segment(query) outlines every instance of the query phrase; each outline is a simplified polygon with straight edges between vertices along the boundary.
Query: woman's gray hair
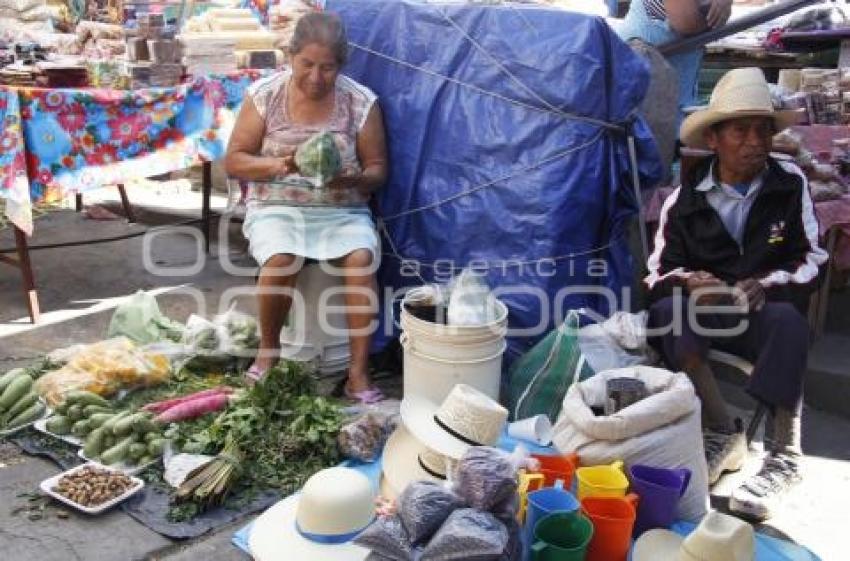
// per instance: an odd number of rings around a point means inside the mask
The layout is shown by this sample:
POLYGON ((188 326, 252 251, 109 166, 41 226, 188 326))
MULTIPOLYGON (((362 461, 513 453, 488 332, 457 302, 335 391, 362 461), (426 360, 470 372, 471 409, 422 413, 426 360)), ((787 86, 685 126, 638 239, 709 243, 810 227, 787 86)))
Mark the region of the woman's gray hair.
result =
POLYGON ((314 12, 303 16, 298 22, 289 46, 289 56, 296 56, 307 44, 318 43, 331 49, 339 65, 343 66, 348 60, 348 42, 346 33, 343 23, 337 15, 325 12, 314 12))

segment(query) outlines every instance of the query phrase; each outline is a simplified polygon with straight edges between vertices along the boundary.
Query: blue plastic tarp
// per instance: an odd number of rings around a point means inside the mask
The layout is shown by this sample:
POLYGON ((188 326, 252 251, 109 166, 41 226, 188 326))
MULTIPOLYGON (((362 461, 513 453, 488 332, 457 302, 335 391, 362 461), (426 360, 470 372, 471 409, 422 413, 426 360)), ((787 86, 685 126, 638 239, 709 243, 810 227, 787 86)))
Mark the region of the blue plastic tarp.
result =
MULTIPOLYGON (((556 301, 558 292, 577 287, 606 288, 618 293, 632 282, 633 267, 626 240, 627 220, 636 210, 625 134, 598 124, 564 116, 570 114, 616 125, 634 124, 642 184, 650 187, 661 177, 661 166, 648 127, 634 115, 648 87, 649 75, 644 61, 613 33, 603 19, 542 7, 433 4, 371 0, 327 0, 326 9, 342 16, 353 49, 345 73, 378 93, 388 135, 391 176, 378 201, 391 243, 384 239, 384 258, 379 277, 383 285, 394 289, 447 279, 469 264, 486 273, 487 281, 509 307, 511 328, 527 329, 540 325, 539 336, 563 319, 565 309, 585 307, 604 313, 612 311, 604 298, 581 289, 556 301)), ((539 337, 512 338, 514 356, 539 337)), ((377 337, 379 347, 387 337, 377 337)))

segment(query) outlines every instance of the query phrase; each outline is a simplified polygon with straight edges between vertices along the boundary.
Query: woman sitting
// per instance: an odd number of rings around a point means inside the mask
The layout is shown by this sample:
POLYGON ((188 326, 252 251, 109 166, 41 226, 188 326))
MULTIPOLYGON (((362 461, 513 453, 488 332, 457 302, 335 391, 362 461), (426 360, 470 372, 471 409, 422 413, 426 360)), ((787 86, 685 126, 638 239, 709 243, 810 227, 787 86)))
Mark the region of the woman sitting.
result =
POLYGON ((388 172, 383 120, 374 92, 339 73, 347 58, 347 35, 338 17, 324 13, 312 13, 303 17, 296 26, 289 50, 291 66, 254 84, 248 91, 231 136, 225 162, 227 174, 240 179, 264 183, 248 196, 247 213, 243 230, 250 243, 250 251, 261 267, 257 290, 261 336, 260 352, 246 376, 255 382, 280 359, 280 332, 290 307, 298 273, 307 258, 340 271, 344 278, 351 361, 344 393, 350 398, 369 403, 383 399, 381 392, 369 383, 368 354, 377 298, 374 274, 380 255, 376 229, 367 204, 372 194, 384 184, 388 172), (341 172, 324 185, 318 185, 299 175, 294 156, 297 147, 317 133, 330 132, 340 154, 341 172))

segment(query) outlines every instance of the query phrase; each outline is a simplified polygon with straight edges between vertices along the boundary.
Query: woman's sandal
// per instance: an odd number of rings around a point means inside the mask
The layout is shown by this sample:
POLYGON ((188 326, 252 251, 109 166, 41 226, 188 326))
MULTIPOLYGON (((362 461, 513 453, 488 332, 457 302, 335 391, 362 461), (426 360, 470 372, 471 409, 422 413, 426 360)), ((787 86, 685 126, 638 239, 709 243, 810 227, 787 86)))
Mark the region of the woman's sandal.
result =
POLYGON ((250 368, 244 373, 244 376, 249 383, 253 385, 257 383, 263 379, 268 369, 262 369, 255 364, 252 364, 250 368))
POLYGON ((357 392, 351 392, 346 386, 344 389, 344 396, 350 400, 357 401, 363 405, 369 405, 377 403, 386 399, 386 398, 380 389, 374 386, 372 386, 367 389, 357 392))

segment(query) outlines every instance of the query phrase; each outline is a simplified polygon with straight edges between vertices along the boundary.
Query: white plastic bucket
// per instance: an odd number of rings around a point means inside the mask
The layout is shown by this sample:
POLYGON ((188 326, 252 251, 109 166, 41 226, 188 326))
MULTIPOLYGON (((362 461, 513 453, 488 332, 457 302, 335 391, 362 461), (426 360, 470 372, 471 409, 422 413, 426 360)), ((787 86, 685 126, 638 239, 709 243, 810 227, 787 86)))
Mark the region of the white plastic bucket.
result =
POLYGON ((404 376, 404 396, 419 396, 437 404, 441 403, 456 384, 463 383, 471 386, 498 401, 503 357, 506 346, 505 338, 508 309, 503 303, 496 301, 497 312, 492 322, 479 326, 456 326, 435 323, 418 318, 408 311, 406 304, 409 300, 418 301, 416 288, 408 293, 401 305, 401 317, 404 376))

